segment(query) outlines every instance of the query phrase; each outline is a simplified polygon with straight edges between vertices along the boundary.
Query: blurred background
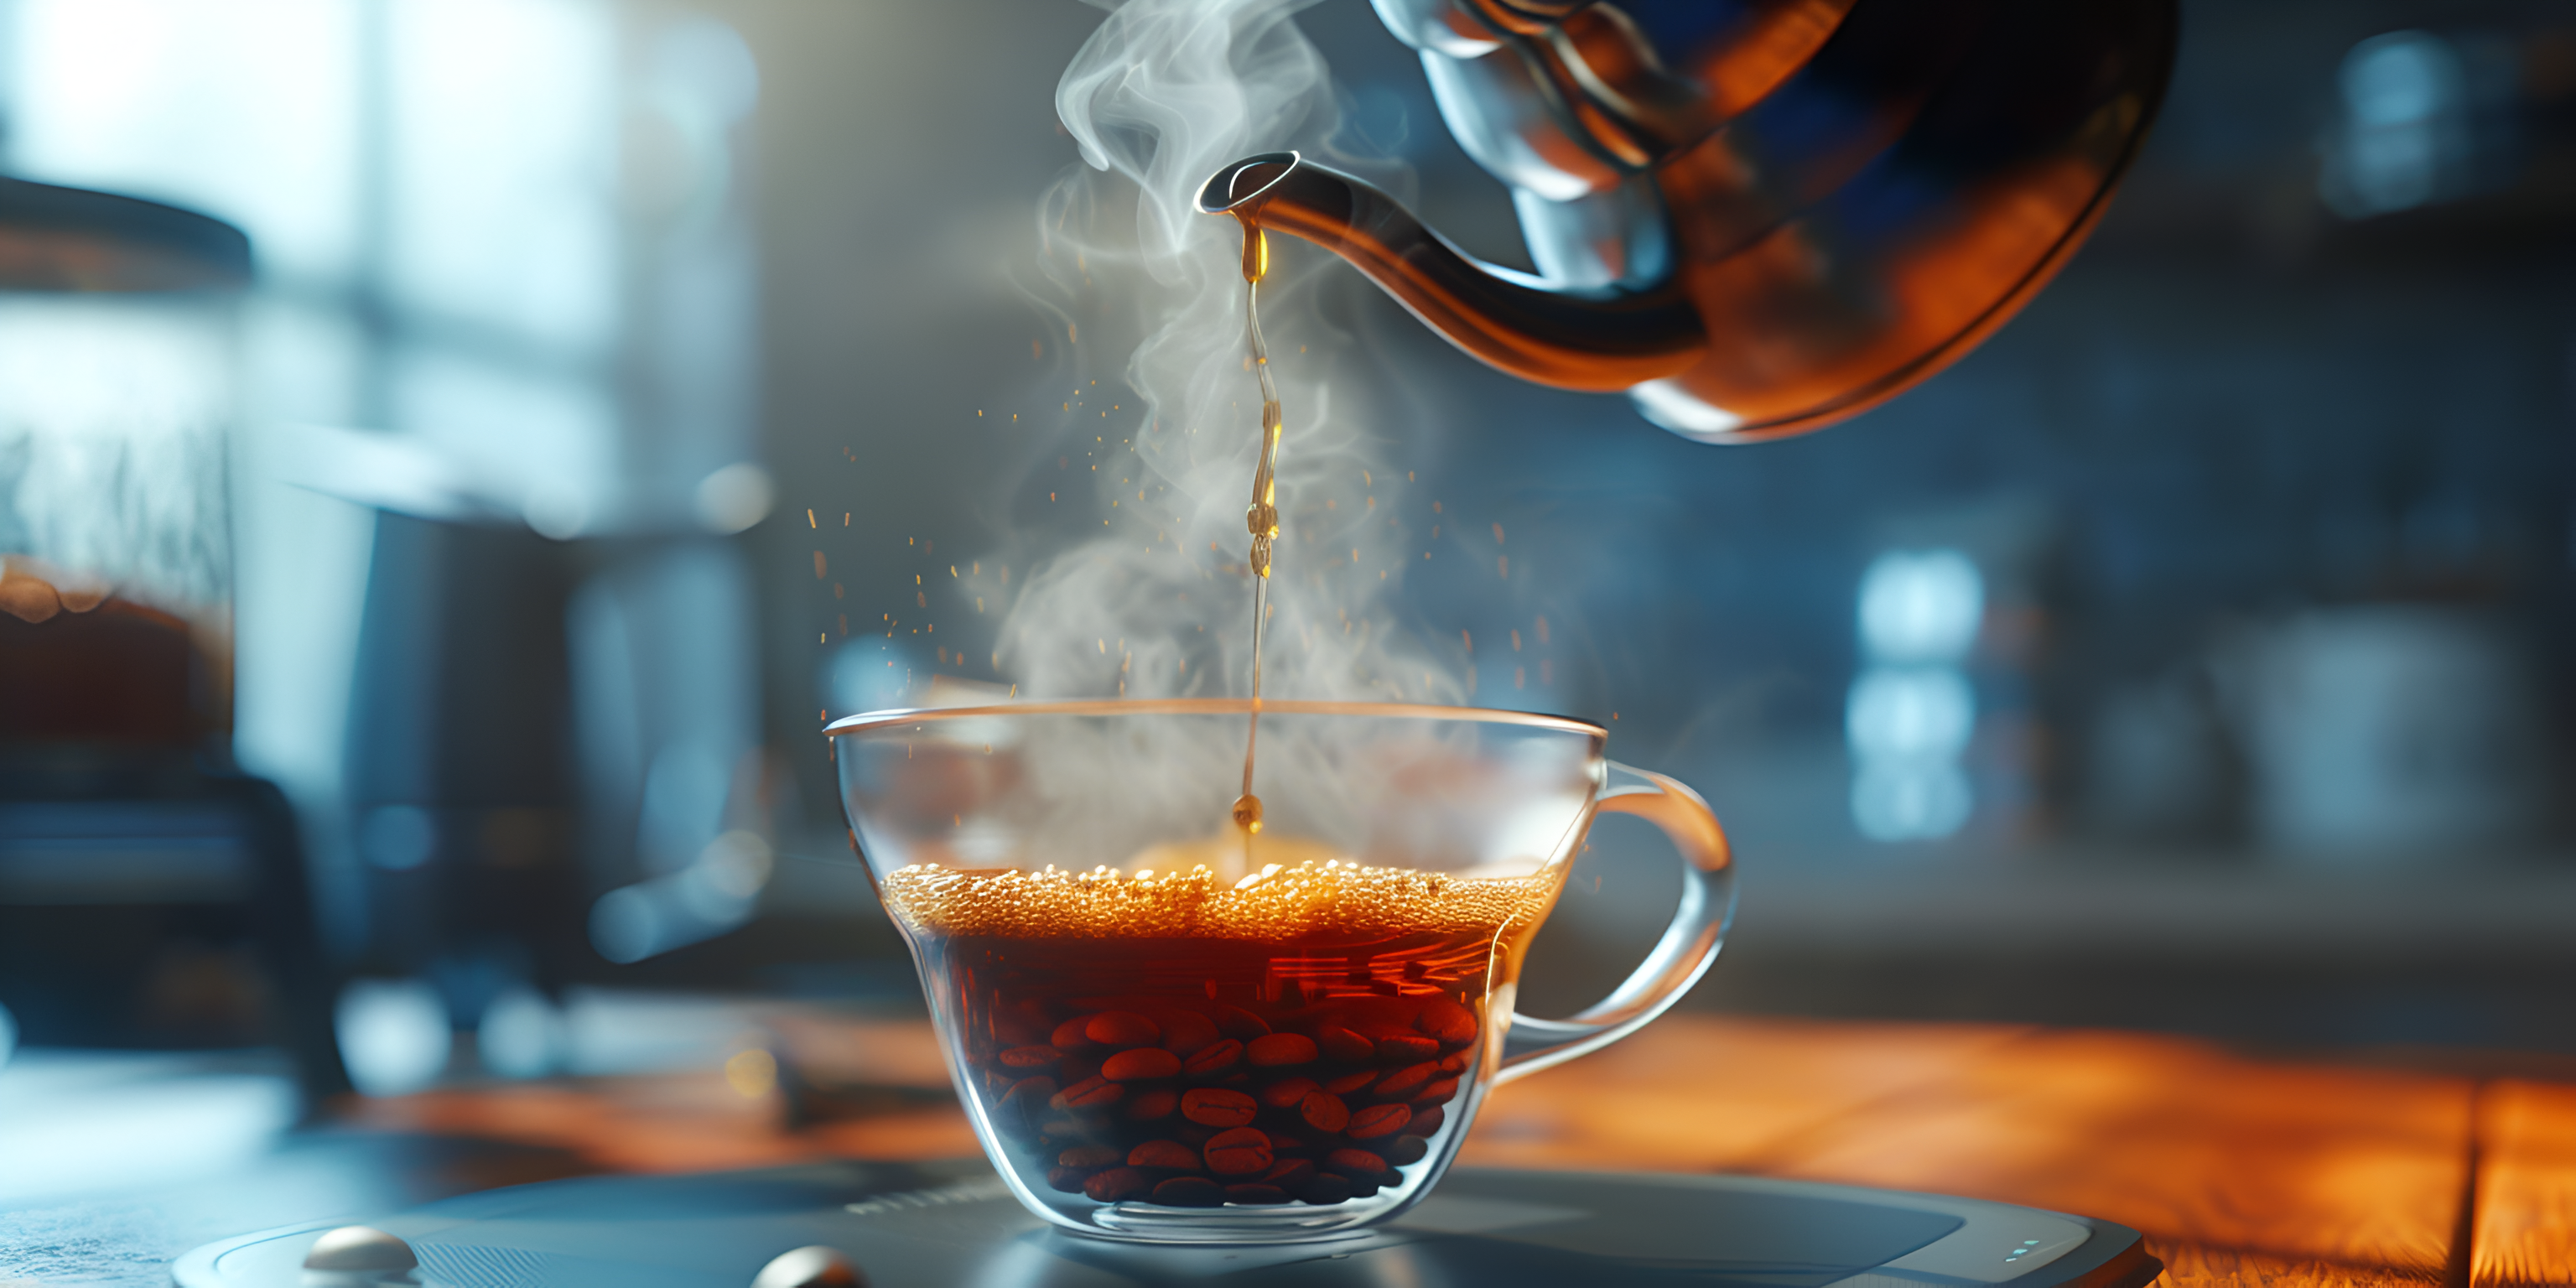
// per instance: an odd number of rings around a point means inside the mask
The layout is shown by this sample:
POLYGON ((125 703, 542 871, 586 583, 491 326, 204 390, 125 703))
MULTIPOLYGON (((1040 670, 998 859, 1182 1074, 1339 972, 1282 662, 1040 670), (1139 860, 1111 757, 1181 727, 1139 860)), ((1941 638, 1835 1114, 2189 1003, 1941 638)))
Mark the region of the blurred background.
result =
MULTIPOLYGON (((0 1037, 0 1091, 206 1071, 168 1109, 254 1140, 343 1089, 389 1095, 447 1082, 717 1065, 762 1094, 780 1077, 760 1008, 790 1002, 863 1017, 917 1009, 909 964, 846 848, 819 719, 917 698, 934 672, 992 682, 993 622, 967 581, 1009 533, 1014 489, 1062 455, 1082 409, 1114 404, 1123 353, 1093 352, 1031 298, 1040 194, 1077 156, 1053 112, 1056 78, 1101 14, 1072 0, 820 5, 774 0, 4 0, 0 14, 0 718, 0 1037), (875 631, 908 612, 949 628, 945 641, 875 631)), ((1450 350, 1353 273, 1324 288, 1322 309, 1372 348, 1385 447, 1446 521, 1401 607, 1429 633, 1473 636, 1473 700, 1609 723, 1613 755, 1699 785, 1734 832, 1745 869, 1738 934, 1689 1005, 1766 1014, 2103 1024, 2435 1063, 2576 1049, 2576 824, 2568 800, 2576 578, 2576 21, 2550 3, 2187 3, 2178 73, 2149 145, 2101 229, 2050 290, 1978 351, 1910 395, 1821 435, 1755 447, 1698 447, 1645 424, 1624 402, 1523 387, 1450 350)), ((1340 81, 1340 144, 1410 165, 1425 221, 1483 258, 1529 268, 1505 191, 1452 143, 1409 52, 1360 0, 1320 0, 1299 18, 1340 81)), ((1675 896, 1654 841, 1607 822, 1542 941, 1527 1008, 1566 1011, 1600 995, 1675 896)), ((61 1147, 0 1181, 0 1200, 103 1181, 105 1122, 46 1110, 61 1147)))

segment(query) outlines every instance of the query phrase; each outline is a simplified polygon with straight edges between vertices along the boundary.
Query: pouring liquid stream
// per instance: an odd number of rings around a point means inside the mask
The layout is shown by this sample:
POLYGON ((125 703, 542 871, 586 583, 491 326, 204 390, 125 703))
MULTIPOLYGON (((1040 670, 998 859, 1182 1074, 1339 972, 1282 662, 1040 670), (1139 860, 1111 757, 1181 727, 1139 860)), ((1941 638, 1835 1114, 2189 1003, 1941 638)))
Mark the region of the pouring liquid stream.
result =
POLYGON ((1232 820, 1243 835, 1245 868, 1253 869, 1252 841, 1262 828, 1264 806, 1253 790, 1262 692, 1262 656, 1273 541, 1279 532, 1275 470, 1282 429, 1282 412, 1259 319, 1258 289, 1267 267, 1267 242, 1255 213, 1241 208, 1235 212, 1243 231, 1242 270, 1246 282, 1245 311, 1249 357, 1262 395, 1261 420, 1262 439, 1246 519, 1250 540, 1249 566, 1253 574, 1251 692, 1241 790, 1231 809, 1232 820))

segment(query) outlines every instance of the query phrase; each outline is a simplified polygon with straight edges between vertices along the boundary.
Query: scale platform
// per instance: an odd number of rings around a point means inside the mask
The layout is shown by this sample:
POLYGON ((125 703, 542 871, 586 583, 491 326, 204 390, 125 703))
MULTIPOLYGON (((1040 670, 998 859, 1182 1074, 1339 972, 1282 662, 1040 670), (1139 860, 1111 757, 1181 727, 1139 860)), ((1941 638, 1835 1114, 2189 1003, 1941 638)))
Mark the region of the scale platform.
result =
MULTIPOLYGON (((1391 1223, 1342 1241, 1255 1247, 1153 1247, 1091 1239, 1051 1228, 1020 1207, 982 1160, 926 1164, 833 1164, 710 1175, 582 1178, 476 1193, 366 1223, 408 1241, 420 1262, 412 1281, 438 1288, 747 1288, 781 1253, 818 1244, 842 1251, 871 1288, 1105 1288, 1208 1282, 1275 1288, 1315 1285, 1444 1288, 1593 1285, 1740 1285, 1744 1288, 2144 1288, 2162 1271, 2135 1231, 2107 1222, 1975 1200, 1746 1177, 1454 1169, 1431 1196, 1391 1223)), ((173 1264, 179 1288, 306 1288, 305 1254, 330 1222, 252 1233, 195 1249, 173 1264)))

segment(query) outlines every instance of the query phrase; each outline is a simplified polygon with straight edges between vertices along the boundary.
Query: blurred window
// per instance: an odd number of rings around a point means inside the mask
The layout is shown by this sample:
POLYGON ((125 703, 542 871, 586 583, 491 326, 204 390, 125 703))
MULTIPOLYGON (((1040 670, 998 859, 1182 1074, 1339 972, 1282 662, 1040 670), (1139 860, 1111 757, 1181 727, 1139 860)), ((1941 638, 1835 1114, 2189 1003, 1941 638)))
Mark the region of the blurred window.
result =
POLYGON ((2337 80, 2337 115, 2326 142, 2318 183, 2320 197, 2340 216, 2358 220, 2511 187, 2522 164, 2516 119, 2519 59, 2511 43, 2491 34, 2466 33, 2449 36, 2408 29, 2376 36, 2356 44, 2343 58, 2337 80))
POLYGON ((278 779, 307 810, 333 808, 347 719, 345 678, 354 652, 369 536, 364 514, 275 481, 265 427, 287 422, 357 425, 415 436, 491 492, 528 496, 560 535, 600 512, 618 460, 616 404, 618 25, 605 0, 252 0, 20 0, 0 10, 7 172, 174 202, 232 221, 251 236, 261 278, 244 326, 245 430, 235 518, 242 655, 237 743, 245 763, 278 779))
POLYGON ((1984 607, 1984 582, 1974 562, 1956 550, 1890 551, 1872 563, 1860 582, 1857 617, 1864 667, 1851 685, 1846 704, 1846 739, 1854 767, 1849 809, 1861 835, 1882 842, 1942 839, 1960 830, 1974 809, 1973 793, 1962 762, 1976 723, 1976 696, 1962 666, 1977 638, 1984 607))
POLYGON ((174 0, 19 0, 9 35, 8 169, 27 177, 131 193, 200 208, 245 228, 259 256, 263 295, 252 336, 255 414, 413 431, 523 487, 525 474, 594 476, 612 451, 613 418, 605 414, 617 309, 617 100, 615 11, 602 0, 251 0, 214 7, 174 0))
MULTIPOLYGON (((293 424, 360 426, 396 452, 357 452, 318 485, 337 495, 522 515, 537 532, 557 540, 605 530, 739 531, 767 514, 774 488, 751 454, 756 296, 739 151, 760 90, 757 63, 734 29, 704 16, 579 0, 12 0, 0 6, 0 170, 26 177, 171 201, 234 222, 252 237, 260 278, 243 326, 246 423, 234 478, 241 660, 236 746, 246 766, 277 779, 310 818, 325 870, 356 859, 395 871, 430 860, 435 816, 408 803, 362 812, 343 798, 348 707, 373 526, 367 511, 291 485, 317 450, 293 424), (338 474, 363 469, 387 475, 382 487, 338 474)), ((716 745, 718 788, 736 760, 751 700, 726 672, 720 701, 664 696, 702 672, 696 668, 612 700, 686 709, 637 736, 716 745)), ((58 354, 29 352, 0 375, 36 366, 11 403, 111 393, 130 402, 171 382, 66 380, 58 354)), ((711 637, 665 650, 737 663, 748 620, 698 611, 649 627, 658 636, 711 637)), ((723 829, 710 808, 693 803, 682 828, 653 812, 648 830, 685 866, 723 829)), ((726 564, 713 591, 733 611, 742 570, 726 564)))
POLYGON ((2356 46, 2344 59, 2339 78, 2343 111, 2339 183, 2329 185, 2327 197, 2343 214, 2367 215, 2424 205, 2442 195, 2446 172, 2456 167, 2465 149, 2465 107, 2459 60, 2446 41, 2426 33, 2407 31, 2375 37, 2356 46))

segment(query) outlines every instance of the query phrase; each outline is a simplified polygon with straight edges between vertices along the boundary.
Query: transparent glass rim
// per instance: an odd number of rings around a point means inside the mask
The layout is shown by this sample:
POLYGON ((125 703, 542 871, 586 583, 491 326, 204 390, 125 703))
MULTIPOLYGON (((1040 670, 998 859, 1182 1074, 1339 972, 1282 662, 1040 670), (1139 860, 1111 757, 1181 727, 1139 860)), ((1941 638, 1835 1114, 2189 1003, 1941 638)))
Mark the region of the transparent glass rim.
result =
POLYGON ((1607 739, 1608 729, 1598 724, 1565 716, 1487 708, 1454 707, 1424 704, 1231 698, 1164 698, 1156 699, 1105 699, 1020 702, 967 707, 898 708, 862 713, 835 720, 824 728, 825 736, 838 737, 944 720, 1042 716, 1239 715, 1319 715, 1450 721, 1521 726, 1607 739))

